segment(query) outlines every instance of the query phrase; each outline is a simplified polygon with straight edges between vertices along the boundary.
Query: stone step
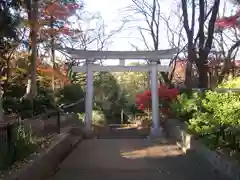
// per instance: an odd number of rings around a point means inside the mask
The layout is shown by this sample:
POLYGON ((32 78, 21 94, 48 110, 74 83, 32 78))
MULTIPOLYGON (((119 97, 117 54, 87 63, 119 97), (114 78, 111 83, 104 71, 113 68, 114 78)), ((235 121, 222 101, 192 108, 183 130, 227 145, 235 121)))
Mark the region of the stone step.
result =
POLYGON ((107 135, 106 136, 102 135, 101 136, 97 136, 97 139, 144 139, 148 137, 144 135, 145 136, 128 136, 124 135, 126 136, 121 136, 107 135))

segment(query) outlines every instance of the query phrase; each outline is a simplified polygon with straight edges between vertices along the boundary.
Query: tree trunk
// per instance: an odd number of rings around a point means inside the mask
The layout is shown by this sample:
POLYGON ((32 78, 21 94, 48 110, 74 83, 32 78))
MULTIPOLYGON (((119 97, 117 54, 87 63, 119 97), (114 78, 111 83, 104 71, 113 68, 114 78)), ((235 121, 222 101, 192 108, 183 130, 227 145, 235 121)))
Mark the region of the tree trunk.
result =
POLYGON ((232 45, 228 52, 226 59, 224 61, 223 68, 220 74, 218 79, 218 83, 222 83, 222 82, 225 78, 230 73, 230 69, 232 66, 231 60, 232 58, 232 54, 236 48, 238 48, 240 45, 240 40, 236 41, 238 42, 234 42, 236 43, 232 45))
POLYGON ((219 84, 223 82, 226 78, 228 78, 231 71, 232 66, 231 55, 229 55, 224 61, 223 67, 222 71, 221 71, 219 76, 218 78, 218 82, 219 84))
POLYGON ((189 88, 192 87, 192 62, 191 62, 187 60, 185 67, 185 83, 184 81, 185 86, 189 88))
POLYGON ((9 84, 10 77, 11 73, 10 70, 11 72, 10 63, 10 59, 6 58, 5 60, 6 62, 6 66, 5 71, 6 69, 5 75, 6 73, 6 79, 4 83, 4 85, 2 91, 3 91, 2 94, 3 97, 8 88, 9 84))
POLYGON ((168 73, 162 72, 160 72, 162 78, 164 82, 164 84, 169 85, 171 85, 171 80, 169 78, 168 73))
MULTIPOLYGON (((51 56, 52 60, 52 65, 53 71, 54 73, 55 67, 55 44, 54 44, 55 42, 54 35, 51 35, 51 54, 52 58, 51 56)), ((54 74, 53 72, 52 75, 52 89, 54 92, 55 88, 55 79, 54 74)), ((51 29, 55 28, 53 27, 54 19, 55 18, 51 17, 51 29)))
POLYGON ((187 88, 192 88, 192 83, 193 85, 192 78, 192 73, 193 61, 194 63, 197 57, 196 56, 196 52, 194 51, 192 46, 190 42, 190 44, 188 48, 188 56, 187 61, 185 67, 185 81, 184 83, 187 88))
POLYGON ((208 68, 206 60, 204 61, 199 59, 198 58, 197 63, 198 61, 197 66, 199 74, 199 79, 198 88, 208 88, 208 68))
POLYGON ((3 118, 3 112, 2 99, 3 91, 2 93, 1 85, 0 87, 0 121, 1 121, 5 120, 3 118))
POLYGON ((37 44, 38 28, 38 0, 34 0, 32 1, 31 14, 31 31, 30 35, 31 41, 31 50, 32 50, 30 58, 31 66, 30 70, 31 74, 31 81, 30 96, 33 98, 37 93, 37 63, 36 65, 37 57, 37 44))

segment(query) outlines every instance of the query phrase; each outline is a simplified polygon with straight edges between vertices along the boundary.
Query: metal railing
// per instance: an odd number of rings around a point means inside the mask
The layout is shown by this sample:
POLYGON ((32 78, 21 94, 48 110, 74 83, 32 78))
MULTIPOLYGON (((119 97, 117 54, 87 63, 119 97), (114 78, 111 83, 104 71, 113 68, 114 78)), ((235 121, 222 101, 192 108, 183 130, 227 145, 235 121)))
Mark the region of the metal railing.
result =
POLYGON ((12 142, 12 136, 14 128, 19 126, 20 122, 14 121, 9 123, 3 124, 1 124, 0 127, 0 144, 4 144, 6 145, 8 150, 10 150, 10 149, 12 142))
MULTIPOLYGON (((0 123, 0 147, 3 143, 4 144, 8 147, 9 151, 11 146, 14 140, 12 139, 13 131, 21 125, 25 124, 23 119, 22 121, 20 117, 16 117, 16 120, 9 121, 0 123)), ((40 117, 46 117, 51 116, 54 114, 56 116, 56 120, 57 132, 59 135, 61 132, 61 124, 60 120, 61 114, 63 114, 65 109, 72 107, 81 103, 85 100, 82 99, 74 103, 67 105, 63 105, 59 107, 58 107, 54 110, 43 113, 37 116, 30 118, 32 119, 36 119, 40 117)))
MULTIPOLYGON (((240 88, 217 88, 213 89, 207 88, 192 88, 188 90, 203 92, 207 90, 210 90, 218 92, 240 92, 240 88)), ((181 88, 179 88, 184 90, 188 88, 181 88)))

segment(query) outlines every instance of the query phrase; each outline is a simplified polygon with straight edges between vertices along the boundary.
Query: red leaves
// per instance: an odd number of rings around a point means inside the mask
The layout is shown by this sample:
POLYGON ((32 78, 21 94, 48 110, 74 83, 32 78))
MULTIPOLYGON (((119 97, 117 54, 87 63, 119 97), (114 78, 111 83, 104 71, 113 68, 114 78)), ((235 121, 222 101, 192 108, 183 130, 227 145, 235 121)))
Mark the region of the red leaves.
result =
MULTIPOLYGON (((50 17, 55 19, 56 20, 65 21, 66 24, 66 19, 73 15, 77 9, 83 8, 82 7, 82 6, 78 4, 74 3, 69 3, 65 5, 62 4, 61 1, 58 0, 46 6, 44 13, 46 19, 50 17)), ((65 23, 64 27, 55 29, 56 28, 49 28, 46 30, 48 33, 49 34, 54 36, 60 33, 71 36, 74 35, 74 30, 72 30, 68 27, 67 27, 65 23)))
POLYGON ((159 97, 163 99, 167 99, 171 100, 176 98, 177 97, 179 93, 178 89, 174 88, 170 89, 165 85, 160 87, 159 86, 158 93, 159 97))
POLYGON ((151 91, 145 91, 144 94, 144 96, 149 97, 151 97, 152 93, 151 95, 151 91))
MULTIPOLYGON (((167 85, 163 85, 158 88, 158 94, 160 99, 162 100, 166 100, 170 102, 177 97, 179 93, 178 89, 174 88, 169 89, 167 85)), ((151 108, 151 102, 152 96, 151 91, 145 91, 144 93, 138 94, 136 96, 136 103, 139 110, 144 110, 148 108, 151 108)), ((169 112, 169 108, 164 108, 161 110, 168 112, 169 112)))
POLYGON ((216 29, 219 30, 219 29, 221 30, 227 28, 233 27, 238 25, 238 19, 240 15, 240 11, 238 11, 235 15, 228 17, 224 17, 216 20, 215 25, 216 25, 216 29))
POLYGON ((72 35, 73 34, 69 28, 69 27, 65 25, 64 27, 59 30, 64 34, 68 35, 72 35))
POLYGON ((137 94, 136 97, 136 102, 138 109, 143 110, 146 108, 150 108, 149 107, 151 103, 151 92, 147 91, 146 91, 142 94, 137 94))
POLYGON ((223 29, 224 28, 231 27, 235 25, 236 25, 236 19, 233 15, 233 17, 225 17, 221 19, 216 20, 216 25, 218 28, 222 28, 223 29))
POLYGON ((72 3, 74 4, 68 4, 67 7, 68 9, 73 11, 74 10, 78 9, 82 6, 78 5, 80 4, 76 4, 72 3))
POLYGON ((71 3, 70 3, 66 5, 62 5, 60 2, 56 1, 53 3, 52 3, 46 7, 45 12, 46 15, 52 16, 60 18, 65 18, 71 16, 75 11, 81 7, 79 4, 71 3))

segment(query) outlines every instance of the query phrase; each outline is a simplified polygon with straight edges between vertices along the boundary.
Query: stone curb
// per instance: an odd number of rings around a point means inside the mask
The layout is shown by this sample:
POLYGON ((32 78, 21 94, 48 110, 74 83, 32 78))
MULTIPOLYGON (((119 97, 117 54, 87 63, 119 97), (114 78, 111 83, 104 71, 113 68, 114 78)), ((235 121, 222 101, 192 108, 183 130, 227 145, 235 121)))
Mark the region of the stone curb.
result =
POLYGON ((170 119, 166 122, 165 126, 167 134, 167 136, 171 137, 175 139, 178 146, 180 148, 186 153, 193 151, 194 151, 207 160, 212 164, 215 169, 234 180, 240 180, 240 166, 237 162, 233 162, 216 152, 211 150, 204 145, 203 143, 198 140, 194 139, 193 135, 192 135, 185 130, 186 127, 183 123, 176 119, 170 119))
POLYGON ((54 173, 57 168, 59 164, 69 153, 81 140, 83 136, 76 136, 72 135, 71 130, 71 128, 69 131, 58 135, 52 139, 52 142, 49 148, 42 153, 36 157, 32 161, 21 168, 19 172, 15 173, 9 178, 7 179, 12 180, 33 180, 31 179, 40 180, 44 180, 48 178, 54 173))

